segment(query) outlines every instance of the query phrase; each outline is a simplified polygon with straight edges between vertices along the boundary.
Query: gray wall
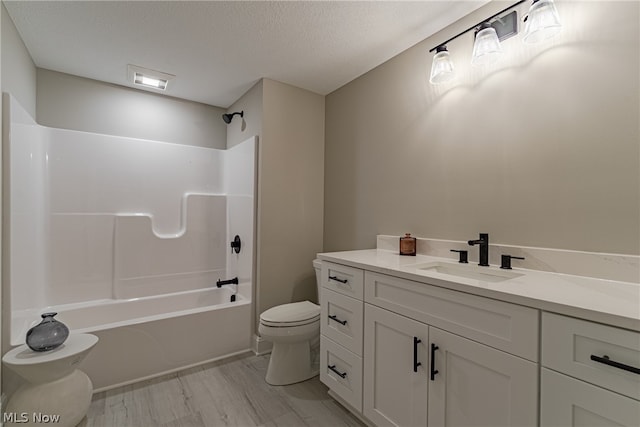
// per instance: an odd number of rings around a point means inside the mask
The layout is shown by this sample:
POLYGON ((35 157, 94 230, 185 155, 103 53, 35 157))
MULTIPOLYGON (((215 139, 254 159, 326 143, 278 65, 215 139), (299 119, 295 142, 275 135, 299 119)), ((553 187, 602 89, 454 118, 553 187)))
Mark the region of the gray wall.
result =
POLYGON ((39 124, 54 127, 182 144, 222 149, 226 148, 226 126, 221 117, 225 110, 221 108, 134 89, 39 68, 37 72, 37 120, 39 124))
POLYGON ((227 109, 227 113, 239 112, 244 111, 244 117, 235 116, 230 124, 227 125, 227 148, 230 148, 238 144, 255 135, 262 136, 263 104, 263 80, 261 79, 239 99, 227 109))
POLYGON ((36 68, 33 61, 9 15, 4 5, 0 5, 2 26, 1 30, 2 60, 2 77, 1 81, 2 91, 11 93, 32 117, 36 118, 36 68))
POLYGON ((559 38, 542 46, 523 46, 519 36, 505 41, 503 58, 493 69, 475 70, 469 64, 473 34, 460 37, 448 46, 460 75, 457 82, 434 87, 427 81, 433 55, 427 50, 505 7, 505 2, 493 2, 327 96, 326 103, 325 206, 324 250, 328 251, 375 247, 375 234, 399 235, 406 232, 423 237, 460 240, 475 238, 478 232, 489 232, 494 243, 640 255, 640 136, 638 122, 640 115, 639 2, 556 2, 565 26, 559 38))
POLYGON ((312 261, 317 253, 322 251, 323 238, 324 164, 324 97, 314 93, 269 79, 263 79, 229 108, 228 112, 244 110, 244 121, 235 117, 228 130, 228 145, 232 146, 254 135, 259 135, 258 180, 257 258, 254 290, 256 327, 260 312, 279 304, 305 300, 317 301, 315 277, 312 261))
POLYGON ((306 300, 317 301, 315 275, 312 262, 318 252, 322 252, 323 244, 324 165, 324 121, 325 97, 308 91, 264 78, 264 100, 263 133, 260 164, 260 212, 259 271, 260 283, 257 307, 259 312, 283 303, 306 300))

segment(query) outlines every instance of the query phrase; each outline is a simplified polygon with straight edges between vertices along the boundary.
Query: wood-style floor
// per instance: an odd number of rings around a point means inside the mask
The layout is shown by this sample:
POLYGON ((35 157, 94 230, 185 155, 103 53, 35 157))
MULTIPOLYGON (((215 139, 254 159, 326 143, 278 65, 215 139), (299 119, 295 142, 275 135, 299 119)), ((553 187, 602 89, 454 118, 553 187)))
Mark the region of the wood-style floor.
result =
POLYGON ((361 422, 327 395, 327 389, 317 377, 304 382, 287 386, 270 386, 264 380, 270 355, 258 356, 248 353, 243 355, 127 386, 95 394, 86 417, 79 426, 130 427, 155 427, 278 426, 364 426, 361 422))

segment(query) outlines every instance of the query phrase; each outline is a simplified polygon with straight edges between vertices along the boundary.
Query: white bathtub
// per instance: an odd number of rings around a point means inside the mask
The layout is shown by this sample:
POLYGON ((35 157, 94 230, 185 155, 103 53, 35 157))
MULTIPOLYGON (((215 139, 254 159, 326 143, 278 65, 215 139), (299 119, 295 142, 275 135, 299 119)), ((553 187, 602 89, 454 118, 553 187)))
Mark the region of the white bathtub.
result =
POLYGON ((55 317, 66 324, 73 333, 92 333, 99 337, 99 342, 79 368, 90 376, 96 392, 178 370, 246 351, 250 348, 251 330, 251 301, 238 293, 236 302, 230 302, 233 287, 214 288, 123 300, 102 300, 44 308, 36 313, 30 310, 17 313, 12 320, 12 345, 23 344, 26 332, 41 312, 53 311, 60 313, 55 317))

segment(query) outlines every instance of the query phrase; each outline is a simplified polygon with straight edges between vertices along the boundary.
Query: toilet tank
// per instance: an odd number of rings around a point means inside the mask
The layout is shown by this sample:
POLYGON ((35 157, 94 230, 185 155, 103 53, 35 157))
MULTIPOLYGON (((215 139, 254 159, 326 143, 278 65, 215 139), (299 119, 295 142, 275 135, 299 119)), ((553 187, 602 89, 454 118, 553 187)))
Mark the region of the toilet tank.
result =
POLYGON ((320 298, 321 282, 321 269, 322 261, 319 259, 314 259, 313 261, 313 265, 315 272, 316 277, 316 281, 318 300, 318 302, 320 298))

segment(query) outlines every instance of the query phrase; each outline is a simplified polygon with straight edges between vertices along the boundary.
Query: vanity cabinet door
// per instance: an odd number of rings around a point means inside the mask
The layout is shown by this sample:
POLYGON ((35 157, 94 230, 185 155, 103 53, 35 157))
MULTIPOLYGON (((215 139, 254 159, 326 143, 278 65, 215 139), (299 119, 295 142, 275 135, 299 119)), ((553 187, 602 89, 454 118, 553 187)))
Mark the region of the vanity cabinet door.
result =
POLYGON ((433 372, 437 371, 429 381, 429 427, 446 426, 537 426, 538 369, 536 364, 526 360, 430 326, 429 332, 430 338, 429 349, 435 346, 431 356, 433 360, 433 372))
POLYGON ((546 427, 606 427, 617 426, 636 427, 640 425, 640 402, 638 401, 542 367, 541 372, 541 416, 540 425, 546 427))
POLYGON ((427 406, 428 378, 427 374, 429 365, 427 345, 428 339, 428 326, 422 323, 365 303, 365 328, 363 368, 364 380, 363 412, 365 416, 377 426, 427 426, 427 406))

